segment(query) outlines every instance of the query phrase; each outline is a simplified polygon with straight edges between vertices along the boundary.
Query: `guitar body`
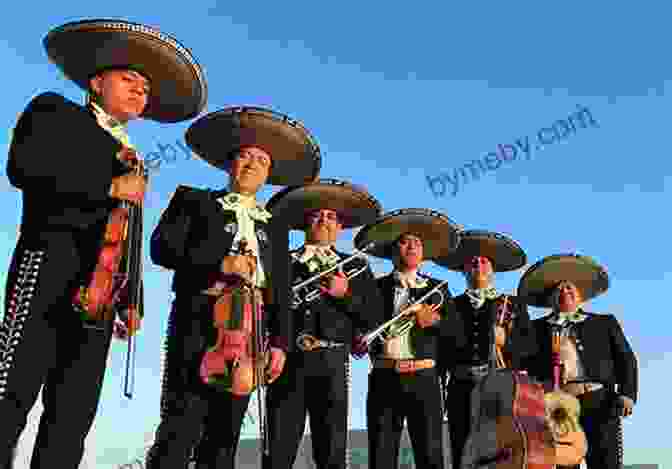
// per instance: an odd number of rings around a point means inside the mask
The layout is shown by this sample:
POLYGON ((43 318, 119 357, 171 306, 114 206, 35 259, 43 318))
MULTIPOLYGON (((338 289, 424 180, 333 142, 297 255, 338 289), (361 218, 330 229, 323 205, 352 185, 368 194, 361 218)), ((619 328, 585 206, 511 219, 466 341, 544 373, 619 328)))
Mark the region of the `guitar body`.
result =
POLYGON ((465 449, 461 469, 555 469, 555 451, 552 434, 546 422, 544 394, 543 386, 531 380, 526 374, 506 369, 492 371, 476 388, 474 396, 477 400, 472 419, 472 427, 465 449))

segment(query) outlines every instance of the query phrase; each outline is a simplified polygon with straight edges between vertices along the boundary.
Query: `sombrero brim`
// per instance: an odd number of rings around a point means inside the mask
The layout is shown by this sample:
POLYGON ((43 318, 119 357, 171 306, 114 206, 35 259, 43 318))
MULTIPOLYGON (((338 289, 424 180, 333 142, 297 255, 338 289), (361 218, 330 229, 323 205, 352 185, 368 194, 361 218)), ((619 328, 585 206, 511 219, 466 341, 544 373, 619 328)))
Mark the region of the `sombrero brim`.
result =
POLYGON ((257 107, 235 106, 205 115, 192 124, 186 134, 186 142, 200 158, 219 169, 228 170, 230 166, 232 153, 243 146, 252 145, 259 147, 271 155, 273 161, 267 184, 282 186, 299 186, 313 181, 318 177, 321 166, 321 156, 319 147, 311 135, 300 123, 274 111, 257 107))
POLYGON ((119 20, 98 19, 68 23, 50 31, 44 39, 43 44, 51 61, 59 68, 66 77, 74 82, 84 90, 89 91, 89 79, 102 70, 117 68, 129 68, 140 72, 150 80, 150 93, 147 105, 142 117, 164 123, 174 123, 193 118, 204 109, 207 99, 207 86, 203 71, 189 50, 175 39, 148 26, 119 20))
POLYGON ((374 246, 368 253, 374 256, 387 259, 391 259, 394 254, 393 246, 395 241, 404 233, 414 233, 421 237, 423 244, 423 256, 425 260, 432 260, 446 256, 458 246, 461 227, 444 215, 433 210, 416 208, 410 208, 393 211, 383 215, 375 222, 362 228, 355 237, 354 242, 356 248, 360 249, 374 241, 374 246))
POLYGON ((606 270, 591 258, 575 254, 561 254, 547 257, 531 266, 521 277, 518 288, 518 295, 525 298, 528 304, 539 307, 551 307, 553 289, 562 281, 570 281, 579 289, 583 301, 587 301, 607 291, 609 287, 609 278, 606 270))
POLYGON ((499 233, 480 230, 469 230, 461 233, 459 244, 456 250, 435 262, 440 265, 454 271, 463 271, 465 263, 474 256, 481 256, 489 258, 495 272, 513 271, 525 265, 527 258, 525 252, 518 243, 509 237, 499 233))
POLYGON ((350 229, 373 222, 380 215, 382 208, 379 202, 363 188, 349 183, 332 179, 322 179, 306 185, 283 189, 270 198, 266 205, 266 209, 275 215, 280 217, 289 224, 290 229, 301 230, 306 229, 306 214, 310 211, 324 209, 334 210, 343 216, 342 222, 345 229, 350 229))

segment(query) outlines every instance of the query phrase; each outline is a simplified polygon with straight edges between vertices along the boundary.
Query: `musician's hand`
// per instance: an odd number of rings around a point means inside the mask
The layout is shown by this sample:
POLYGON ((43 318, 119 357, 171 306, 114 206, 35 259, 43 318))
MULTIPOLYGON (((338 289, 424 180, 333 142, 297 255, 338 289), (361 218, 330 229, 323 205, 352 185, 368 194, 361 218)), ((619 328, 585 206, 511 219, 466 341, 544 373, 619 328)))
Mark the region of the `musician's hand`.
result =
POLYGON ((138 317, 134 316, 132 320, 130 320, 130 328, 128 323, 117 318, 114 320, 113 327, 113 335, 116 339, 123 340, 127 340, 130 335, 135 335, 139 331, 141 327, 141 323, 142 319, 138 317))
POLYGON ((634 401, 630 398, 626 396, 618 396, 621 401, 623 409, 622 410, 622 416, 625 417, 629 417, 633 412, 634 405, 634 401))
POLYGON ((253 256, 237 255, 231 255, 229 256, 225 256, 220 267, 221 274, 237 276, 248 282, 251 281, 256 268, 256 260, 253 256))
POLYGON ((349 282, 344 272, 340 271, 330 277, 328 281, 328 287, 320 286, 321 291, 328 294, 333 297, 338 298, 343 298, 347 294, 349 287, 349 282))
POLYGON ((285 365, 286 359, 286 354, 282 349, 274 347, 270 347, 270 359, 266 369, 266 373, 269 384, 273 382, 281 375, 285 365))
POLYGON ((360 359, 365 357, 368 351, 368 346, 364 337, 365 336, 358 335, 353 338, 352 350, 351 353, 356 359, 360 359))
MULTIPOLYGON (((126 174, 124 175, 113 178, 112 181, 109 194, 113 198, 137 203, 144 199, 146 188, 146 182, 143 176, 132 174, 126 174)), ((82 175, 82 177, 86 177, 86 175, 82 175)))
POLYGON ((430 326, 440 319, 440 316, 438 312, 440 305, 419 304, 412 307, 415 316, 416 324, 421 328, 425 328, 430 326))
POLYGON ((495 333, 496 345, 503 348, 506 342, 506 331, 504 327, 500 326, 496 326, 495 329, 495 333))

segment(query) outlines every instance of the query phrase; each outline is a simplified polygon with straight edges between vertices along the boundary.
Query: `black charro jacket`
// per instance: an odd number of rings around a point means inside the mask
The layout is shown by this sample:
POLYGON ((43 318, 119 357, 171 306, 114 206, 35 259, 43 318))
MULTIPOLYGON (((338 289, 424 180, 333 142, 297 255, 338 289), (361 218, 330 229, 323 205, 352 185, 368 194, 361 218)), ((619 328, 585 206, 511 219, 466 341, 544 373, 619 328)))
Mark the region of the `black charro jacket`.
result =
MULTIPOLYGON (((358 257, 343 268, 345 272, 365 267, 363 272, 349 280, 349 294, 343 299, 336 299, 324 294, 310 303, 303 303, 293 309, 293 319, 295 326, 295 338, 301 333, 310 334, 320 339, 343 343, 350 349, 354 336, 364 334, 378 326, 382 322, 383 312, 382 300, 372 271, 367 261, 358 257)), ((314 276, 305 264, 298 260, 303 251, 303 247, 290 253, 291 262, 290 267, 292 285, 296 285, 305 280, 314 276)), ((351 255, 334 250, 342 260, 347 258, 351 255)), ((308 288, 315 287, 312 283, 308 288)))
MULTIPOLYGON (((587 377, 592 381, 600 382, 610 387, 618 385, 618 393, 626 396, 636 402, 638 395, 638 365, 636 357, 619 323, 612 314, 598 314, 582 311, 588 317, 583 321, 577 323, 573 326, 575 332, 577 351, 587 377)), ((547 321, 552 315, 546 315, 532 321, 539 349, 538 355, 529 359, 527 366, 529 373, 541 381, 548 382, 552 380, 551 341, 551 324, 547 321)))
MULTIPOLYGON (((449 354, 465 345, 465 337, 463 325, 456 314, 454 301, 448 286, 444 285, 441 290, 444 297, 443 305, 439 310, 440 320, 431 326, 424 328, 414 325, 410 333, 416 359, 433 359, 438 361, 442 350, 449 354)), ((377 283, 384 300, 384 322, 394 318, 394 309, 395 289, 398 285, 393 272, 377 279, 377 283)), ((419 289, 411 289, 408 304, 411 304, 424 296, 442 282, 424 274, 418 273, 419 278, 427 280, 427 286, 419 289)), ((371 358, 379 357, 382 352, 382 344, 378 341, 371 348, 371 358)), ((439 293, 435 292, 422 303, 436 305, 440 299, 439 293)))
POLYGON ((23 200, 21 232, 90 232, 93 238, 99 239, 111 209, 118 203, 108 196, 112 180, 126 171, 116 156, 122 145, 98 124, 92 110, 68 100, 57 94, 49 92, 38 95, 30 102, 20 117, 14 130, 7 163, 7 175, 12 186, 22 191, 23 200))
MULTIPOLYGON (((494 340, 494 329, 497 313, 497 304, 495 299, 487 299, 483 305, 477 311, 472 305, 467 295, 464 293, 454 298, 457 315, 464 328, 466 339, 465 345, 459 348, 452 353, 442 353, 443 366, 450 370, 459 365, 480 365, 488 362, 491 357, 494 340)), ((503 351, 506 359, 510 362, 513 369, 523 369, 526 365, 526 358, 533 356, 537 353, 537 346, 527 307, 522 301, 517 301, 516 296, 510 296, 514 318, 511 334, 507 335, 507 340, 503 351)))
MULTIPOLYGON (((223 208, 217 199, 229 193, 225 190, 208 190, 179 185, 151 235, 150 254, 153 263, 174 271, 172 289, 178 297, 199 295, 201 291, 210 287, 214 277, 220 270, 221 262, 230 252, 238 226, 234 212, 223 208)), ((255 230, 260 250, 260 257, 269 285, 270 299, 265 306, 267 322, 273 344, 287 351, 291 348, 291 322, 287 307, 289 285, 287 262, 278 261, 272 250, 274 227, 270 219, 268 224, 255 221, 255 230)), ((286 235, 281 240, 278 250, 287 250, 286 235)))

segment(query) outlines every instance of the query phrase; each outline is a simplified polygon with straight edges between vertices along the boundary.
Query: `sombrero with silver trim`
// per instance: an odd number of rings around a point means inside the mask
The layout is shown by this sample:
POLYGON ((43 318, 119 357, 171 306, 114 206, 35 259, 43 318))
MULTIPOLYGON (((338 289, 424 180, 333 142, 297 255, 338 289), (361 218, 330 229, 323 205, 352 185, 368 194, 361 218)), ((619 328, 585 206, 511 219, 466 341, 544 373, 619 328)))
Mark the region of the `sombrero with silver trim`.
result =
POLYGON ((545 257, 530 267, 521 277, 518 287, 518 295, 525 298, 528 304, 539 307, 551 307, 553 289, 562 281, 571 281, 579 290, 583 301, 587 301, 607 291, 609 287, 609 277, 605 268, 589 257, 577 254, 558 254, 545 257))
POLYGON ((315 140, 305 127, 299 122, 272 110, 258 107, 240 106, 232 106, 203 116, 191 125, 186 134, 186 142, 200 158, 219 169, 228 170, 235 151, 245 146, 257 146, 271 155, 273 161, 267 182, 272 185, 285 186, 299 186, 313 181, 318 177, 321 166, 321 156, 319 147, 315 140))
POLYGON ((207 86, 203 71, 190 51, 174 38, 146 25, 114 19, 94 19, 68 23, 51 30, 42 41, 48 56, 66 77, 74 82, 84 90, 89 91, 89 80, 99 72, 111 69, 130 69, 142 74, 150 81, 150 91, 147 105, 142 117, 164 123, 175 123, 196 117, 204 108, 207 100, 207 86))
POLYGON ((273 195, 266 204, 266 209, 275 215, 279 216, 289 224, 290 229, 301 230, 306 229, 306 215, 310 212, 316 210, 327 209, 336 211, 340 216, 343 228, 350 229, 373 222, 380 214, 382 210, 381 204, 364 187, 334 179, 321 179, 303 186, 289 187, 273 195))
POLYGON ((397 239, 403 234, 410 233, 417 235, 423 240, 423 256, 426 261, 446 256, 458 246, 460 232, 462 227, 443 214, 433 210, 421 208, 407 208, 392 211, 382 215, 374 222, 362 228, 355 237, 354 242, 356 248, 360 249, 372 242, 375 242, 374 248, 368 252, 374 256, 391 260, 394 252, 392 248, 397 239))
POLYGON ((504 234, 483 230, 467 230, 460 233, 460 241, 457 249, 441 259, 436 260, 436 263, 451 270, 458 271, 463 271, 465 263, 474 256, 480 256, 488 258, 491 262, 495 272, 503 272, 516 270, 525 265, 527 260, 525 252, 517 242, 504 234))

